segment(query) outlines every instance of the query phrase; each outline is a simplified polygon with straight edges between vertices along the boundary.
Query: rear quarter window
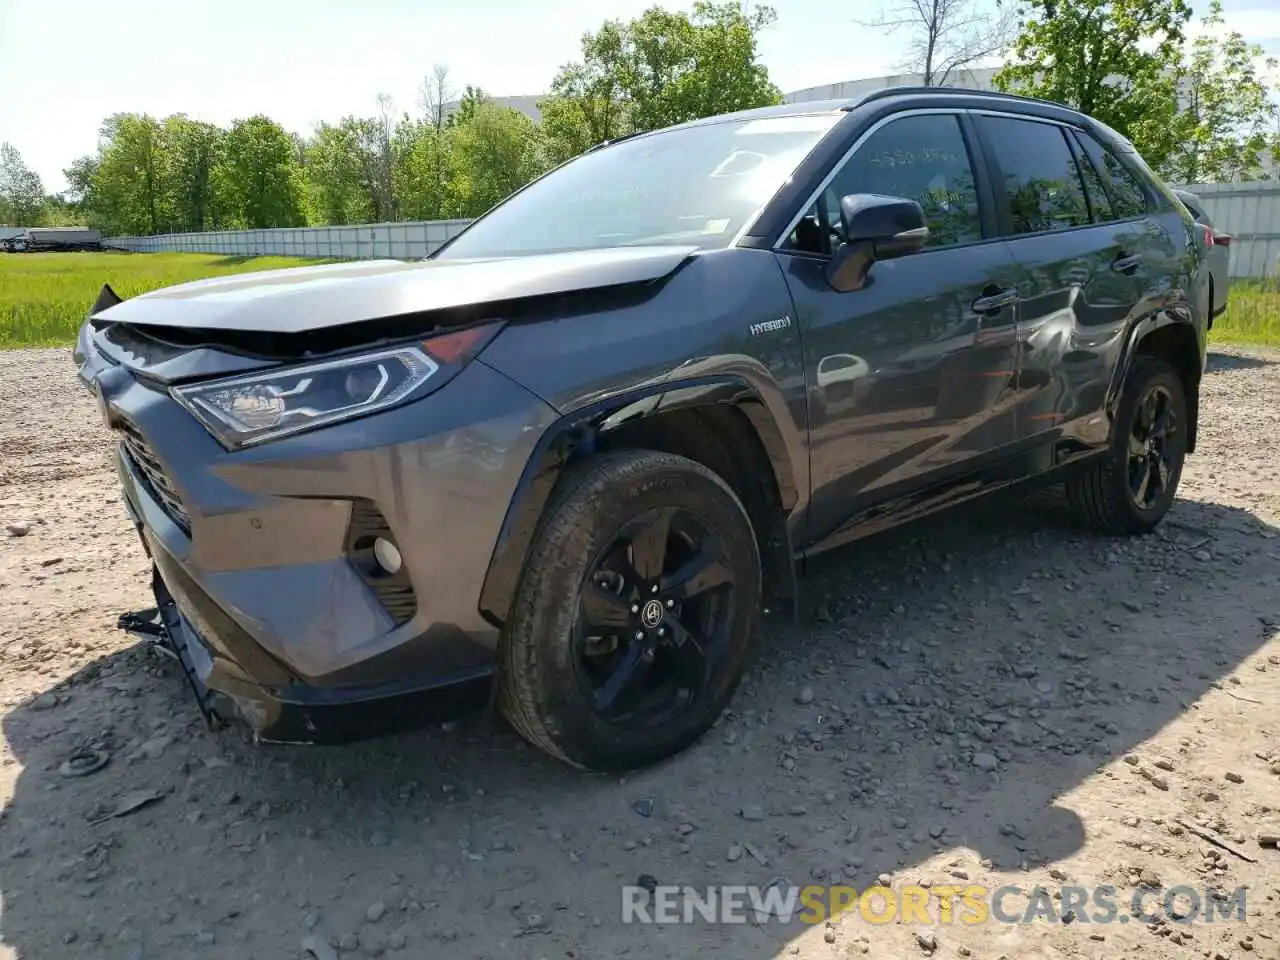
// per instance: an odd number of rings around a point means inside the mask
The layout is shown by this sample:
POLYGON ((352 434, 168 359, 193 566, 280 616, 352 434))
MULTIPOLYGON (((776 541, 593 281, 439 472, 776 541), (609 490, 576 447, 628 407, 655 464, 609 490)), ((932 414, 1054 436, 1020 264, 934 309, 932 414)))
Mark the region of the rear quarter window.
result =
POLYGON ((1117 219, 1128 219, 1143 216, 1148 212, 1147 192, 1135 173, 1129 170, 1114 153, 1088 134, 1079 131, 1077 136, 1095 167, 1103 178, 1108 189, 1113 216, 1117 219))

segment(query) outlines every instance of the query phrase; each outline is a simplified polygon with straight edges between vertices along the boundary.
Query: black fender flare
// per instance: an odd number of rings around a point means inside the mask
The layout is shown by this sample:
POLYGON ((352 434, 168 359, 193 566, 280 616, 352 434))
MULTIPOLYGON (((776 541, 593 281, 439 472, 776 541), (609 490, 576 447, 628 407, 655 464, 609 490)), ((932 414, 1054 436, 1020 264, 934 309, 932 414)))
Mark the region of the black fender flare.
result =
MULTIPOLYGON (((484 618, 500 629, 508 614, 537 528, 559 478, 571 463, 594 452, 599 440, 621 427, 665 413, 729 404, 742 412, 750 422, 772 467, 783 512, 790 512, 808 492, 802 489, 793 456, 782 426, 754 386, 744 378, 729 373, 650 385, 580 407, 560 417, 543 432, 522 472, 501 527, 479 597, 479 611, 484 618)), ((795 554, 784 524, 781 532, 789 558, 795 554)))
POLYGON ((1194 452, 1197 438, 1199 405, 1199 382, 1204 370, 1206 339, 1200 335, 1199 327, 1190 316, 1181 316, 1181 311, 1162 311, 1147 316, 1134 323, 1127 335, 1125 344, 1108 391, 1106 408, 1109 417, 1114 421, 1125 383, 1142 343, 1158 333, 1168 330, 1178 337, 1177 351, 1185 368, 1193 373, 1193 390, 1189 390, 1187 398, 1189 422, 1188 452, 1194 452))

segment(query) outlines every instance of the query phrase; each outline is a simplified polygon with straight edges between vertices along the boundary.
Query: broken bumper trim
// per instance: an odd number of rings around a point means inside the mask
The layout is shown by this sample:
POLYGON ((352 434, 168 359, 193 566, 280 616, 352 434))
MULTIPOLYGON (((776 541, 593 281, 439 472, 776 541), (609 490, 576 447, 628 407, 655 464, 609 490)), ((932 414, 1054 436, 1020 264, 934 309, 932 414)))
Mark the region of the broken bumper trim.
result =
POLYGON ((300 744, 338 744, 382 736, 465 715, 489 707, 493 693, 493 668, 483 667, 432 680, 428 685, 396 684, 325 689, 294 685, 268 688, 215 669, 214 658, 194 627, 183 615, 157 570, 152 575, 157 607, 120 616, 118 627, 152 641, 179 662, 198 706, 208 722, 242 720, 265 742, 300 744))

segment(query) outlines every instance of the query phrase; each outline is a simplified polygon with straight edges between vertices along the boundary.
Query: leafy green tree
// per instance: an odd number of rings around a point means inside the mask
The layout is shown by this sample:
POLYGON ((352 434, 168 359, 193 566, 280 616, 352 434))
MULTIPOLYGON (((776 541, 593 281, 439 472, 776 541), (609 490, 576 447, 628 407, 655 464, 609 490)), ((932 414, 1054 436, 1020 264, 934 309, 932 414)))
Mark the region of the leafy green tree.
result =
POLYGON ((42 214, 40 218, 40 224, 50 226, 80 226, 85 225, 85 213, 81 206, 67 197, 63 194, 52 194, 44 197, 42 214))
POLYGON ((476 217, 534 178, 543 168, 537 131, 532 121, 520 111, 476 97, 468 109, 458 111, 459 119, 453 124, 449 185, 449 213, 459 217, 476 217))
POLYGON ((399 198, 401 214, 408 219, 423 220, 442 219, 448 216, 450 168, 454 129, 441 121, 438 126, 433 117, 422 121, 405 117, 397 127, 393 141, 395 191, 399 198))
POLYGON ((436 63, 422 84, 420 102, 423 112, 423 121, 415 121, 406 117, 397 128, 395 144, 397 191, 405 206, 404 213, 408 217, 422 219, 439 219, 445 216, 451 137, 449 120, 455 95, 447 65, 436 63))
POLYGON ((307 145, 305 169, 309 207, 312 221, 322 224, 346 224, 368 222, 373 216, 367 192, 363 183, 359 141, 353 118, 348 118, 337 125, 321 124, 307 145))
POLYGON ((448 114, 446 124, 452 126, 464 125, 474 119, 476 113, 481 106, 491 102, 489 97, 481 88, 471 85, 467 85, 456 109, 448 114))
POLYGON ((41 223, 44 210, 44 190, 39 176, 26 165, 19 152, 11 143, 0 143, 0 222, 13 226, 33 226, 41 223))
POLYGON ((1017 0, 1020 28, 1010 63, 995 76, 998 89, 1060 101, 1105 123, 1130 140, 1153 166, 1161 167, 1176 148, 1177 82, 1185 26, 1192 13, 1185 0, 1017 0))
POLYGON ((617 136, 618 124, 613 120, 604 120, 592 111, 595 105, 603 105, 606 101, 595 101, 589 98, 553 96, 538 103, 541 115, 540 130, 545 146, 546 156, 549 164, 556 165, 577 156, 592 146, 617 136))
POLYGON ((166 207, 172 212, 173 228, 186 232, 200 232, 212 228, 217 221, 217 200, 214 193, 213 171, 217 163, 223 132, 215 125, 193 120, 182 114, 174 114, 163 121, 162 147, 168 154, 164 168, 168 178, 166 207))
POLYGON ((739 2, 719 3, 697 0, 691 13, 671 12, 655 6, 631 22, 612 20, 582 38, 582 60, 562 67, 551 84, 551 96, 540 104, 548 158, 555 163, 575 155, 590 145, 634 131, 649 130, 720 113, 779 103, 782 95, 758 60, 758 34, 776 20, 776 13, 766 5, 749 9, 739 2))
POLYGON ((107 118, 100 131, 99 157, 92 187, 92 203, 100 222, 111 233, 131 235, 150 235, 164 232, 172 224, 167 191, 169 181, 168 154, 164 144, 164 126, 147 114, 120 113, 107 118))
POLYGON ((73 202, 88 206, 100 165, 100 156, 91 154, 80 157, 73 161, 63 172, 69 186, 68 195, 73 202))
POLYGON ((777 19, 773 9, 764 5, 749 10, 739 3, 716 3, 698 0, 690 14, 668 12, 653 7, 630 25, 630 58, 626 84, 633 108, 632 119, 636 129, 648 130, 717 114, 781 102, 781 92, 769 81, 767 68, 757 62, 758 34, 777 19))
POLYGON ((294 140, 284 129, 266 116, 259 115, 234 122, 225 135, 215 174, 215 183, 226 204, 228 224, 251 229, 257 228, 297 226, 304 224, 302 178, 294 140))
POLYGON ((1277 109, 1270 96, 1270 90, 1256 68, 1261 61, 1269 70, 1277 67, 1275 58, 1265 59, 1262 47, 1250 44, 1237 32, 1225 30, 1220 0, 1213 0, 1201 23, 1202 31, 1196 38, 1180 71, 1180 98, 1184 106, 1178 120, 1176 145, 1162 172, 1179 183, 1218 182, 1259 177, 1263 158, 1271 147, 1277 119, 1277 109))

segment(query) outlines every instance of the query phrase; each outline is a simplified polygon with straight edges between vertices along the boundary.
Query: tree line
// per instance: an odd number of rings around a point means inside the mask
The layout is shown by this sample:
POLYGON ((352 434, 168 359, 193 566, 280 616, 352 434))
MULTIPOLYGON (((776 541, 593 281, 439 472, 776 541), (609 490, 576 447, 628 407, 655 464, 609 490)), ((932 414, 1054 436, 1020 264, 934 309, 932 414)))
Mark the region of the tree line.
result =
MULTIPOLYGON (((0 143, 0 224, 86 223, 116 235, 474 217, 548 169, 607 139, 728 111, 779 103, 782 96, 758 58, 759 35, 777 19, 771 7, 701 0, 687 13, 653 7, 632 21, 611 20, 582 38, 580 59, 559 69, 539 106, 540 122, 470 86, 455 91, 447 66, 435 66, 423 83, 416 111, 398 113, 384 95, 370 116, 348 116, 299 136, 260 114, 221 127, 178 114, 163 118, 134 113, 115 114, 102 123, 97 151, 74 161, 65 172, 70 190, 50 196, 13 146, 0 143)), ((1057 100, 1090 114, 1129 138, 1157 170, 1178 183, 1264 177, 1267 156, 1280 157, 1276 104, 1258 67, 1263 51, 1224 27, 1219 0, 1211 2, 1193 42, 1186 39, 1192 11, 1186 0, 993 0, 891 0, 875 25, 910 32, 911 61, 901 64, 937 86, 955 81, 960 71, 998 54, 1005 62, 995 81, 999 89, 1057 100)))

